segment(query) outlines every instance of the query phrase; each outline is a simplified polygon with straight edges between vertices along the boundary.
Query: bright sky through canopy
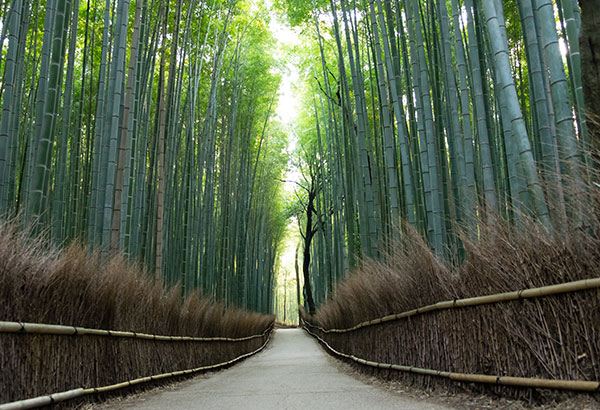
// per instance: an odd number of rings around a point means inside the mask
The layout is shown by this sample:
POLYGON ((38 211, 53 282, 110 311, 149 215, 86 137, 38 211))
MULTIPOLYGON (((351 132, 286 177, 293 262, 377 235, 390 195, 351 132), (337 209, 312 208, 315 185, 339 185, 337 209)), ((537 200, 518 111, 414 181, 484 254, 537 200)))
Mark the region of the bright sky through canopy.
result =
MULTIPOLYGON (((294 63, 293 48, 300 45, 298 33, 279 18, 278 14, 273 11, 273 5, 270 0, 266 0, 264 4, 271 10, 269 28, 277 42, 276 50, 274 51, 275 57, 282 63, 277 71, 281 76, 281 82, 279 90, 279 101, 276 111, 276 119, 280 121, 287 135, 288 146, 287 150, 290 154, 296 149, 297 137, 294 131, 294 126, 300 106, 295 88, 299 80, 299 72, 294 63)), ((294 307, 296 295, 294 262, 296 247, 298 240, 297 222, 294 218, 287 227, 287 234, 280 255, 276 294, 281 298, 283 293, 287 294, 286 300, 294 307)), ((290 162, 285 178, 285 190, 291 194, 297 189, 296 183, 300 178, 300 173, 290 162)), ((283 320, 282 311, 281 300, 276 308, 279 320, 283 320)), ((297 312, 293 313, 289 312, 287 320, 297 316, 297 312)))
MULTIPOLYGON (((275 54, 278 60, 285 63, 280 73, 282 77, 279 93, 279 104, 277 108, 277 114, 284 125, 289 126, 294 122, 297 110, 299 106, 293 86, 297 83, 299 76, 297 68, 293 65, 289 51, 293 47, 299 44, 298 34, 287 25, 279 20, 277 14, 272 12, 269 27, 275 38, 278 42, 275 54)), ((266 1, 267 5, 271 7, 270 1, 266 1)))
MULTIPOLYGON (((275 53, 276 59, 282 63, 278 71, 281 76, 281 82, 279 90, 279 102, 276 111, 276 115, 286 131, 288 136, 288 143, 287 152, 292 153, 295 149, 297 138, 293 128, 300 105, 294 88, 299 80, 299 73, 298 68, 294 65, 292 49, 300 44, 298 33, 284 22, 280 20, 279 15, 273 11, 273 6, 271 0, 266 0, 265 4, 271 11, 269 28, 277 42, 275 53)), ((286 181, 299 181, 300 175, 296 169, 290 168, 286 176, 286 181)), ((286 182, 286 191, 292 192, 296 189, 295 182, 286 182)))

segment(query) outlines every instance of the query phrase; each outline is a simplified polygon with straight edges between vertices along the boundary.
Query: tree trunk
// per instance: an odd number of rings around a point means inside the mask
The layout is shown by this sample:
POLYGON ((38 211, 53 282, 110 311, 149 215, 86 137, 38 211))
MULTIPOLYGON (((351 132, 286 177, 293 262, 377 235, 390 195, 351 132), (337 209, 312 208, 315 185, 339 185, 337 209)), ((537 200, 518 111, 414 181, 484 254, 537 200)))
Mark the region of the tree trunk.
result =
POLYGON ((297 306, 300 306, 301 302, 300 292, 300 288, 299 267, 298 262, 299 250, 300 244, 298 243, 295 254, 295 266, 296 282, 297 302, 297 306))
POLYGON ((314 202, 316 194, 314 190, 309 191, 308 205, 306 211, 307 220, 304 240, 303 267, 304 283, 304 287, 306 295, 306 302, 309 308, 309 314, 314 315, 316 311, 310 280, 310 261, 311 257, 310 248, 312 240, 316 231, 313 227, 312 216, 315 211, 314 202))

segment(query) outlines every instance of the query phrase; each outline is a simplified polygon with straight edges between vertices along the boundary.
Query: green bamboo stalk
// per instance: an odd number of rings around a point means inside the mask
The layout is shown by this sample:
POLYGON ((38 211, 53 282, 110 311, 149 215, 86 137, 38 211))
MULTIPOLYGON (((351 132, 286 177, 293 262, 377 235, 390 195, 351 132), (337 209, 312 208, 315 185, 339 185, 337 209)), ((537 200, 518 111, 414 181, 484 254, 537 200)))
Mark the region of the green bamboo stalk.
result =
POLYGON ((494 52, 494 58, 497 74, 502 82, 503 88, 500 92, 504 94, 507 106, 507 120, 511 122, 512 134, 510 138, 514 139, 520 153, 521 166, 524 173, 525 181, 531 193, 532 199, 537 215, 546 227, 550 226, 547 206, 545 202, 543 191, 539 182, 536 167, 520 107, 511 71, 508 53, 508 47, 506 37, 502 32, 499 24, 497 6, 493 0, 485 0, 484 6, 490 38, 492 48, 494 52))
POLYGON ((122 197, 126 175, 125 171, 127 164, 132 159, 127 157, 127 153, 130 149, 131 145, 131 140, 129 132, 130 122, 130 112, 132 109, 132 101, 134 93, 134 88, 136 81, 136 70, 138 65, 138 61, 137 57, 141 17, 141 5, 139 0, 136 1, 134 23, 129 56, 129 64, 127 76, 127 84, 123 108, 120 120, 121 120, 119 127, 120 142, 118 150, 117 163, 115 178, 114 201, 111 218, 111 226, 110 249, 113 251, 122 250, 124 241, 122 229, 122 224, 121 215, 123 204, 122 197))
MULTIPOLYGON (((14 120, 15 115, 12 103, 15 93, 18 62, 17 59, 17 53, 19 38, 19 25, 21 18, 22 0, 15 0, 10 8, 3 25, 3 31, 9 29, 8 42, 8 47, 4 64, 4 75, 1 92, 2 100, 2 114, 0 120, 0 215, 6 215, 9 213, 11 198, 8 194, 10 190, 10 185, 15 183, 10 178, 10 160, 11 150, 8 149, 15 143, 11 141, 17 137, 9 134, 10 125, 14 120)), ((4 34, 1 39, 4 41, 4 34)))
MULTIPOLYGON (((402 176, 407 219, 409 223, 415 224, 416 220, 413 179, 411 169, 411 164, 407 136, 406 123, 404 111, 400 98, 401 80, 399 72, 399 57, 393 40, 391 42, 385 29, 386 24, 384 20, 381 0, 377 0, 379 22, 384 48, 384 53, 386 62, 387 76, 390 86, 394 114, 396 121, 396 132, 400 149, 402 172, 402 176), (392 58, 398 59, 392 64, 392 58)), ((393 27, 388 27, 389 32, 393 33, 393 27)), ((390 9, 388 16, 392 13, 390 9)))
POLYGON ((52 47, 49 67, 47 89, 47 96, 44 102, 42 124, 37 135, 37 147, 34 165, 32 185, 30 191, 28 205, 28 213, 36 225, 36 231, 40 233, 41 225, 41 219, 46 210, 51 177, 52 149, 57 121, 62 76, 65 57, 65 47, 68 22, 67 12, 70 8, 70 0, 56 0, 56 12, 51 36, 52 47))

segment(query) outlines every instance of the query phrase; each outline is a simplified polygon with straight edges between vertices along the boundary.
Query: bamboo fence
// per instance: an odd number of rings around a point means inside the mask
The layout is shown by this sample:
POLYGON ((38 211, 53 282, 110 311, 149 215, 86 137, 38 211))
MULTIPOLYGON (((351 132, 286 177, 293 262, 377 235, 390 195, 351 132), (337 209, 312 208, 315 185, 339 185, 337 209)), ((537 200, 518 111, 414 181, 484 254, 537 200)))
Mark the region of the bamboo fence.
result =
POLYGON ((20 322, 0 321, 0 333, 20 333, 75 336, 94 336, 115 337, 141 339, 161 341, 180 342, 241 342, 263 337, 272 330, 273 325, 270 326, 261 334, 237 338, 221 337, 198 337, 157 335, 126 331, 106 330, 89 328, 72 326, 57 325, 20 322))
MULTIPOLYGON (((418 374, 441 377, 456 381, 524 387, 570 390, 577 391, 596 392, 600 392, 600 382, 596 381, 564 380, 557 380, 534 378, 517 377, 460 373, 450 372, 430 369, 386 363, 376 362, 367 360, 348 354, 339 351, 330 346, 326 341, 311 331, 305 326, 306 332, 318 340, 330 351, 336 355, 367 366, 384 369, 389 369, 418 374)), ((310 327, 314 327, 309 323, 301 319, 303 323, 310 327)))
POLYGON ((600 288, 600 278, 593 278, 560 284, 528 289, 463 299, 458 299, 439 302, 400 313, 389 315, 371 320, 362 322, 348 328, 338 329, 327 329, 311 324, 310 325, 324 333, 345 333, 355 331, 362 328, 379 324, 403 319, 425 313, 442 310, 449 309, 498 303, 523 299, 528 299, 592 289, 600 288))
MULTIPOLYGON (((253 355, 263 350, 270 340, 270 332, 266 341, 259 348, 252 352, 247 353, 225 362, 195 368, 139 378, 115 384, 100 387, 84 388, 80 388, 24 400, 4 404, 0 404, 0 410, 11 410, 36 408, 53 404, 58 402, 72 399, 88 395, 108 392, 140 384, 184 375, 188 375, 202 371, 211 370, 228 366, 253 355)), ((272 326, 270 326, 267 331, 272 330, 272 326)), ((221 341, 229 338, 220 338, 221 341)), ((237 341, 236 339, 226 341, 237 341)), ((124 336, 128 338, 134 336, 124 336)), ((59 333, 63 335, 68 333, 59 333)), ((266 331, 263 335, 268 333, 266 331)))
POLYGON ((348 359, 360 364, 371 367, 439 377, 455 381, 525 387, 593 392, 600 392, 600 381, 569 380, 559 380, 539 378, 518 377, 452 372, 366 360, 362 358, 336 350, 322 338, 308 328, 315 329, 325 334, 330 333, 348 333, 366 327, 408 318, 425 313, 456 308, 485 305, 525 299, 529 299, 600 288, 600 278, 592 278, 561 284, 527 289, 484 296, 445 301, 359 323, 351 327, 342 329, 327 329, 309 322, 301 316, 301 321, 305 330, 323 344, 334 355, 348 359))

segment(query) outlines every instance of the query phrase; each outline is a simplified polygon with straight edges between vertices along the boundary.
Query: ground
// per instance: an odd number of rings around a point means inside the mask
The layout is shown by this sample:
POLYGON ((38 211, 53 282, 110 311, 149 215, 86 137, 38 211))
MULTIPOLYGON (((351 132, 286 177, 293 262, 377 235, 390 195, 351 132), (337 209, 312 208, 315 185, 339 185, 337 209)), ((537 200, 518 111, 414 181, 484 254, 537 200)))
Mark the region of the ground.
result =
MULTIPOLYGON (((186 381, 156 388, 146 392, 88 407, 95 410, 138 409, 249 409, 269 410, 274 409, 315 409, 336 410, 367 409, 371 410, 386 409, 414 409, 435 410, 458 409, 514 409, 533 408, 526 403, 487 396, 426 391, 405 383, 384 381, 360 373, 352 366, 329 356, 315 341, 299 329, 278 329, 274 334, 272 342, 264 351, 236 366, 217 372, 200 375, 186 381)), ((584 395, 558 404, 554 403, 533 407, 537 409, 559 409, 564 410, 587 409, 597 409, 600 403, 584 395)))

